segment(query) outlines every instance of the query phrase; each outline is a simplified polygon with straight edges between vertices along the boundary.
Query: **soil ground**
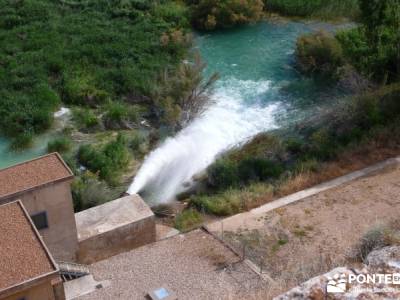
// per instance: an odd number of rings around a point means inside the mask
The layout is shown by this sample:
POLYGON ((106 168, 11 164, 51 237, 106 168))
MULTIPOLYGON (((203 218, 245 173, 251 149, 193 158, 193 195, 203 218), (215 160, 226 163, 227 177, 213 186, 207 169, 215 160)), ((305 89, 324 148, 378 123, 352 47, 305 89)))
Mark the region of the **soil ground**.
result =
POLYGON ((381 224, 385 224, 400 217, 400 166, 396 164, 379 171, 334 188, 303 199, 298 202, 264 213, 246 213, 224 220, 224 226, 217 222, 209 226, 216 234, 221 235, 220 229, 224 230, 223 239, 239 251, 243 251, 244 247, 246 256, 260 267, 275 283, 275 290, 270 296, 276 295, 314 276, 326 272, 335 267, 349 264, 349 258, 363 234, 373 227, 381 224))

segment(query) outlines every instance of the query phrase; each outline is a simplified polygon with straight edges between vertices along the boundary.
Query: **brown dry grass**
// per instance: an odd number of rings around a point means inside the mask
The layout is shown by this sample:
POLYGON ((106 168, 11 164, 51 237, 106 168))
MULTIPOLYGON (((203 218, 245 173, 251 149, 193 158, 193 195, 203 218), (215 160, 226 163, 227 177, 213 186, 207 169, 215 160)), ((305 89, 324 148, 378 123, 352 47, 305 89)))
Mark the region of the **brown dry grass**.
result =
POLYGON ((294 193, 321 183, 325 181, 333 179, 366 167, 392 157, 399 155, 400 151, 400 146, 396 143, 390 143, 387 138, 383 138, 379 136, 372 140, 367 143, 364 143, 351 150, 342 153, 336 160, 322 164, 316 172, 306 171, 288 178, 280 183, 275 192, 275 197, 272 198, 268 197, 264 199, 266 203, 274 199, 294 193))

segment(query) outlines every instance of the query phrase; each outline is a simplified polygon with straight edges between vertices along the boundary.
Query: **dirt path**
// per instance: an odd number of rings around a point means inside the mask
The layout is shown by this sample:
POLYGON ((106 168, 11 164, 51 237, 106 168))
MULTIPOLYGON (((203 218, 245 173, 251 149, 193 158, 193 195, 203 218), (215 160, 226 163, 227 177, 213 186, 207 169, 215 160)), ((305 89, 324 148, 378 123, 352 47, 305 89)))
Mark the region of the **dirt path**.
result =
MULTIPOLYGON (((376 224, 385 223, 400 217, 400 165, 395 163, 378 171, 373 172, 368 175, 311 196, 298 200, 294 203, 276 208, 271 205, 224 220, 224 240, 233 246, 241 248, 246 245, 246 255, 260 266, 264 265, 264 271, 277 282, 277 286, 282 290, 286 289, 315 275, 328 271, 333 267, 348 264, 348 256, 363 234, 376 224)), ((215 233, 219 234, 222 226, 219 222, 207 227, 215 233)))

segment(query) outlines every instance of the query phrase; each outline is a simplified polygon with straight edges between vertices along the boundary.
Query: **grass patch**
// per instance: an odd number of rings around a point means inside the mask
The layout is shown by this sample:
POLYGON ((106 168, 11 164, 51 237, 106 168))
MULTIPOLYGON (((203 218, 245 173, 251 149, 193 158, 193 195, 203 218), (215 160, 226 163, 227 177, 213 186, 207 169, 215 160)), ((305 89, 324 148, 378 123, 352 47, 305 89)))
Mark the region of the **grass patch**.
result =
POLYGON ((368 254, 375 250, 383 248, 387 246, 396 245, 400 244, 400 231, 399 224, 395 222, 395 223, 386 224, 382 224, 376 225, 367 231, 362 237, 359 242, 355 247, 353 251, 352 258, 362 262, 366 262, 368 254))
POLYGON ((191 202, 198 210, 219 216, 226 216, 238 213, 242 211, 252 209, 250 208, 256 207, 261 203, 265 203, 269 197, 272 197, 273 193, 273 189, 270 184, 254 183, 243 189, 230 189, 211 196, 203 195, 194 196, 191 198, 191 202))
POLYGON ((300 238, 306 237, 307 235, 307 234, 306 230, 300 229, 296 229, 291 232, 296 236, 300 238))
POLYGON ((203 219, 202 215, 197 211, 193 209, 187 209, 189 210, 185 210, 176 216, 174 224, 175 226, 179 231, 184 232, 192 230, 201 226, 203 219))
POLYGON ((63 136, 55 138, 54 139, 48 142, 47 148, 47 152, 50 153, 52 152, 65 153, 71 150, 72 145, 72 141, 67 137, 63 136))
POLYGON ((74 122, 79 131, 89 132, 93 131, 98 128, 100 124, 100 120, 99 119, 94 112, 94 111, 87 108, 74 108, 72 111, 73 117, 72 117, 74 122))

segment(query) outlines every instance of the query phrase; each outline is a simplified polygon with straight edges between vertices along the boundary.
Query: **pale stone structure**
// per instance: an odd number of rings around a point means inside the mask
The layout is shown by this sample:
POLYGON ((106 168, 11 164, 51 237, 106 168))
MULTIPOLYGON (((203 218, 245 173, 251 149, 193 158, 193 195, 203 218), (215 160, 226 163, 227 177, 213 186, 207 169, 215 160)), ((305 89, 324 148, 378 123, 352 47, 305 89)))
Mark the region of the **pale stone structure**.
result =
POLYGON ((130 195, 84 211, 75 214, 78 233, 79 246, 78 257, 79 262, 84 263, 92 263, 152 242, 156 240, 155 224, 154 215, 151 210, 138 195, 130 195))

